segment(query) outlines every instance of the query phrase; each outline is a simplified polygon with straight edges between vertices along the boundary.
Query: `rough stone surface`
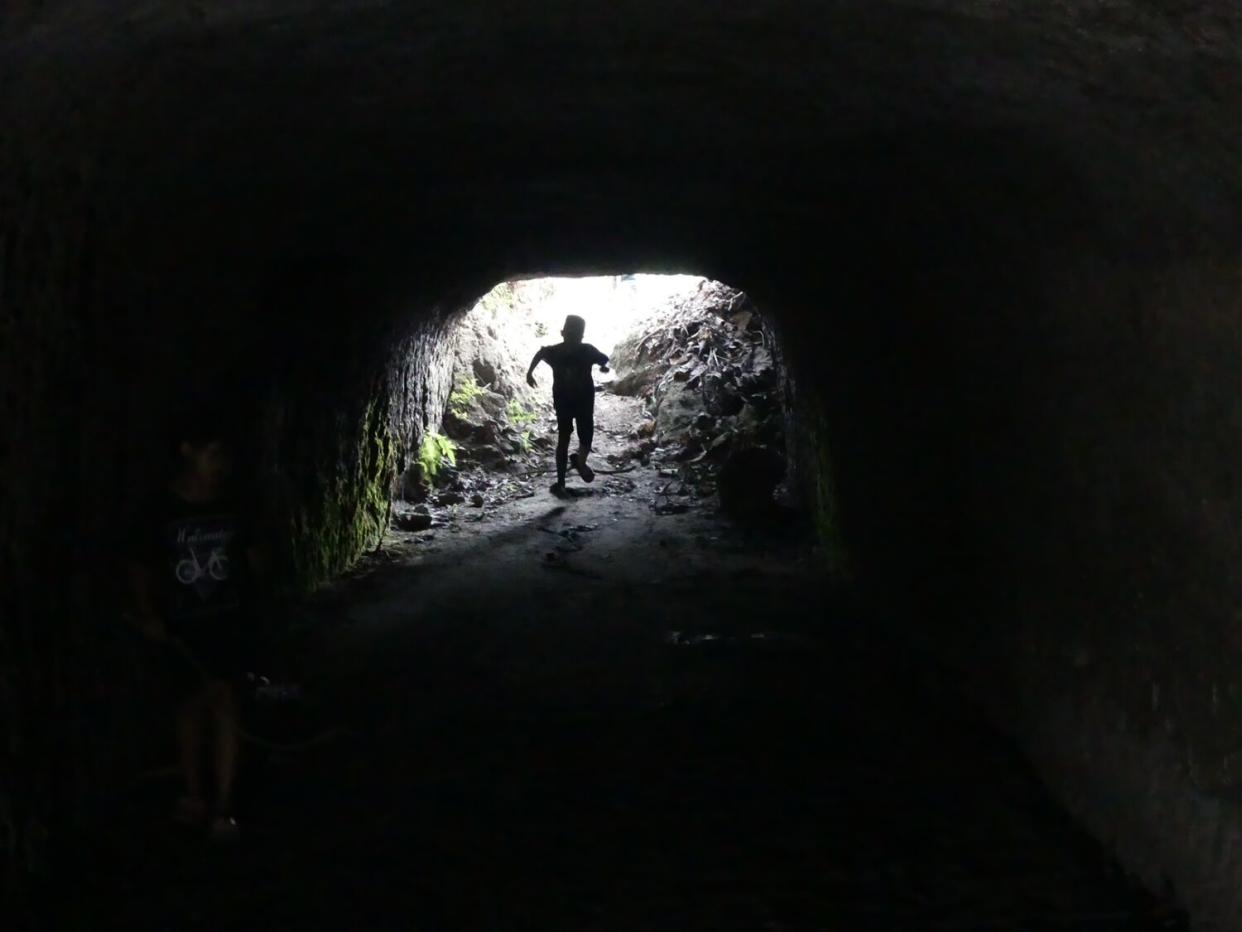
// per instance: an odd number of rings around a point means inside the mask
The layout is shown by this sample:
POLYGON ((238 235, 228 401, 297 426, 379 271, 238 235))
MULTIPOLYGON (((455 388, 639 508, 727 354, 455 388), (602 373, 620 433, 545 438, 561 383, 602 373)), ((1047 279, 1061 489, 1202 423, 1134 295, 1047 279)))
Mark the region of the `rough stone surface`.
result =
MULTIPOLYGON (((775 354, 775 340, 744 293, 717 282, 703 281, 695 292, 675 299, 666 306, 655 309, 633 334, 621 341, 614 354, 615 381, 607 387, 612 393, 643 398, 649 413, 651 446, 674 449, 677 459, 706 464, 690 477, 704 489, 719 489, 721 503, 733 516, 765 520, 777 517, 773 493, 787 471, 782 385, 784 376, 775 354)), ((799 489, 793 498, 806 500, 808 490, 799 489)))
MULTIPOLYGON (((533 454, 548 445, 545 428, 553 414, 547 388, 533 388, 526 383, 526 371, 537 348, 555 340, 538 325, 537 307, 547 293, 547 284, 537 281, 504 282, 489 291, 469 310, 454 317, 450 340, 452 351, 447 360, 451 390, 444 402, 434 409, 443 413, 435 428, 455 444, 457 464, 464 470, 514 472, 529 471, 533 454)), ((485 483, 483 476, 474 476, 472 482, 485 483)), ((438 359, 435 365, 444 367, 445 359, 438 359)), ((540 371, 540 377, 546 379, 547 371, 540 371)))
POLYGON ((508 401, 514 401, 529 409, 539 406, 545 395, 527 385, 525 375, 530 360, 538 346, 555 341, 556 337, 538 332, 534 312, 542 290, 538 282, 516 282, 499 285, 485 296, 459 320, 454 330, 453 383, 458 388, 470 381, 508 401))

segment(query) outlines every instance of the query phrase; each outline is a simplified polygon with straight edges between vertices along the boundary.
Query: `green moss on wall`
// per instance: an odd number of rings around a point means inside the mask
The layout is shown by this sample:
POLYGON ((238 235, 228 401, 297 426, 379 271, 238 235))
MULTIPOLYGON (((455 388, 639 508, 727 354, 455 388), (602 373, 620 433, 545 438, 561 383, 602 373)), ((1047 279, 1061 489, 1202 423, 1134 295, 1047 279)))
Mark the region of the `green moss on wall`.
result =
POLYGON ((334 437, 324 438, 333 445, 319 456, 316 473, 288 518, 290 553, 288 586, 297 592, 309 592, 350 567, 359 557, 379 544, 388 524, 393 483, 397 471, 398 445, 389 420, 388 394, 379 386, 353 419, 355 426, 334 437))

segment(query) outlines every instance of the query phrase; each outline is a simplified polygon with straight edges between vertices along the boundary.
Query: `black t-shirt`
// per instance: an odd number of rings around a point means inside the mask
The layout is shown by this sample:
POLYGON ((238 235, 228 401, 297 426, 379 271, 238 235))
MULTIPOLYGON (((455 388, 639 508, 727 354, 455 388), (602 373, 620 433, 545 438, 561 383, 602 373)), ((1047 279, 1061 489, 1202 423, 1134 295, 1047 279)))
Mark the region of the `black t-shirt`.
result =
POLYGON ((550 365, 553 371, 553 399, 556 407, 593 401, 594 396, 593 365, 607 365, 608 357, 592 345, 583 343, 562 343, 541 348, 541 358, 550 365))
POLYGON ((234 502, 226 499, 203 503, 189 502, 171 491, 166 491, 151 503, 138 522, 133 535, 132 556, 155 574, 157 609, 162 610, 170 626, 181 627, 224 617, 236 617, 242 608, 247 579, 246 560, 249 532, 234 502))

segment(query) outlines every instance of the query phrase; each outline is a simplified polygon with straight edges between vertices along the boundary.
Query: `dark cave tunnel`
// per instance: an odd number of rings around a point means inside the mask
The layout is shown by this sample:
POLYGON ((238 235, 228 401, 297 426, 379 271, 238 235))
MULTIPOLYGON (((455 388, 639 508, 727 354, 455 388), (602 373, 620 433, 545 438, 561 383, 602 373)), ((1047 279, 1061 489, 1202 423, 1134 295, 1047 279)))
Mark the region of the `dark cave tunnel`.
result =
MULTIPOLYGON (((333 793, 392 802, 395 824, 414 817, 393 787, 420 781, 419 762, 379 759, 374 741, 429 742, 449 770, 470 743, 525 747, 510 768, 462 776, 461 803, 437 776, 431 834, 358 828, 359 899, 330 893, 327 852, 304 827, 283 831, 310 854, 283 867, 278 927, 512 927, 501 915, 549 928, 814 928, 862 922, 864 894, 885 905, 875 927, 938 928, 949 920, 875 880, 891 862, 916 875, 947 828, 918 820, 945 801, 912 803, 912 829, 856 817, 815 830, 838 836, 823 864, 867 863, 815 901, 816 876, 763 846, 820 769, 794 745, 861 768, 879 734, 918 733, 877 754, 891 773, 986 752, 961 735, 977 727, 1013 753, 1078 858, 1137 881, 1026 925, 993 876, 963 896, 981 927, 1072 927, 1074 910, 1111 910, 1119 928, 1158 928, 1175 905, 1196 928, 1242 928, 1237 885, 1237 620, 1237 327, 1239 14, 1223 4, 964 2, 670 4, 536 5, 311 2, 23 4, 1 17, 0 362, 6 435, 0 517, 0 704, 6 737, 0 780, 0 837, 15 914, 38 922, 50 893, 93 862, 64 852, 132 776, 143 740, 113 699, 142 693, 129 649, 118 645, 117 529, 159 471, 155 437, 189 394, 230 411, 264 482, 283 599, 315 599, 378 544, 403 470, 446 398, 445 339, 462 311, 495 282, 549 275, 692 272, 745 289, 773 324, 787 367, 791 482, 817 533, 844 541, 849 571, 824 558, 795 583, 776 572, 703 612, 788 614, 820 648, 752 668, 729 654, 674 667, 624 617, 655 619, 690 596, 656 587, 611 614, 588 593, 565 598, 606 618, 590 646, 562 621, 550 624, 602 683, 621 667, 681 684, 721 675, 735 692, 702 744, 734 747, 730 757, 694 759, 658 804, 632 788, 668 775, 625 770, 596 744, 641 747, 646 726, 571 722, 572 675, 525 707, 562 728, 504 719, 499 683, 549 645, 483 622, 498 606, 559 597, 500 567, 485 594, 398 638, 376 669, 328 670, 341 706, 365 717, 376 696, 406 704, 413 682, 440 683, 449 712, 416 711, 343 744, 350 779, 312 761, 281 777, 288 795, 303 781, 352 813, 333 793), (469 858, 454 844, 472 830, 498 853, 517 835, 554 837, 567 817, 618 836, 613 854, 511 843, 521 867, 469 858), (684 901, 638 904, 656 869, 741 889, 727 868, 705 880, 686 863, 727 861, 731 843, 755 893, 745 908, 688 883, 684 901), (551 760, 600 794, 565 809, 502 775, 551 760), (708 799, 735 809, 729 841, 671 817, 708 799), (581 891, 624 864, 631 887, 587 909, 581 891), (443 674, 477 639, 510 658, 443 674), (701 788, 688 773, 731 766, 741 789, 701 788), (661 828, 699 842, 660 861, 661 828), (437 878, 403 899, 401 864, 437 878), (924 859, 864 853, 873 834, 924 859), (287 904, 317 884, 317 920, 287 904), (780 779, 754 776, 759 758, 779 760, 780 779)), ((961 828, 992 820, 977 771, 928 767, 961 828)), ((679 747, 702 722, 675 718, 650 725, 653 748, 679 747)), ((146 904, 162 927, 196 927, 172 893, 146 904)), ((200 883, 238 886, 245 909, 277 909, 225 868, 200 883)), ((400 590, 410 604, 440 605, 434 570, 400 590)), ((258 832, 239 864, 284 844, 258 832)), ((705 563, 703 587, 738 587, 705 563)))

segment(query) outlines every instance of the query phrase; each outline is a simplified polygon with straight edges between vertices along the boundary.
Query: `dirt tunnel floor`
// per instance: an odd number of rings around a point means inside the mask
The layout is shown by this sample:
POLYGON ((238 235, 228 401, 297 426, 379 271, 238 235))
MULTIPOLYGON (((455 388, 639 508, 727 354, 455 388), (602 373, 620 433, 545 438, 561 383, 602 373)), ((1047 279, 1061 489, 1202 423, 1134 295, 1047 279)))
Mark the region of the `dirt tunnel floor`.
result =
POLYGON ((88 880, 64 903, 66 927, 146 929, 762 929, 1178 929, 1182 920, 1128 884, 1051 801, 1011 746, 962 709, 949 693, 835 605, 799 543, 751 539, 700 503, 684 514, 657 516, 651 489, 667 484, 652 468, 629 474, 635 490, 557 501, 545 492, 482 512, 466 510, 430 536, 394 535, 386 555, 312 604, 316 635, 303 643, 306 684, 323 715, 342 729, 334 741, 294 753, 251 755, 241 845, 217 851, 162 821, 176 786, 149 785, 114 813, 115 824, 80 852, 88 880), (561 541, 562 566, 543 565, 561 541))

